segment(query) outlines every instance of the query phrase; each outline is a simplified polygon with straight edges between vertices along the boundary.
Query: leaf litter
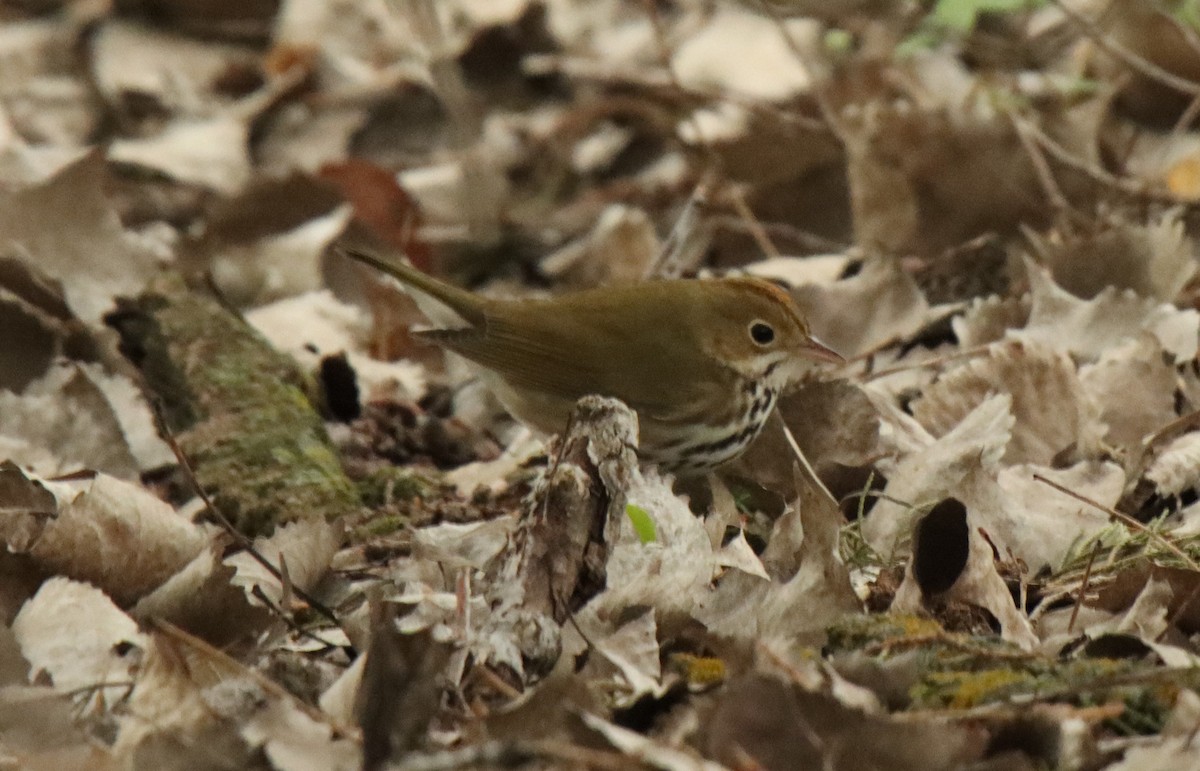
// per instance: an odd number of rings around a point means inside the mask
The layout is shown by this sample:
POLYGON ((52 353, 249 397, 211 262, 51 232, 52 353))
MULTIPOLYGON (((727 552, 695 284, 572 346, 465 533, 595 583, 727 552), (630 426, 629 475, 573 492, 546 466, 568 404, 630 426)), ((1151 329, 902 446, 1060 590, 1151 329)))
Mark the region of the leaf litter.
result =
POLYGON ((163 3, 154 15, 125 4, 13 3, 0 16, 0 612, 0 758, 19 767, 174 768, 979 768, 1154 769, 1198 764, 1200 617, 1200 295, 1197 291, 1199 27, 1187 5, 1038 0, 1028 2, 846 3, 412 0, 392 3, 163 3), (847 365, 813 371, 742 459, 707 480, 676 480, 636 463, 636 416, 612 400, 586 399, 558 438, 535 437, 514 424, 467 366, 418 344, 408 331, 424 319, 404 294, 338 256, 337 243, 362 244, 479 290, 517 297, 678 274, 754 273, 785 285, 847 365))

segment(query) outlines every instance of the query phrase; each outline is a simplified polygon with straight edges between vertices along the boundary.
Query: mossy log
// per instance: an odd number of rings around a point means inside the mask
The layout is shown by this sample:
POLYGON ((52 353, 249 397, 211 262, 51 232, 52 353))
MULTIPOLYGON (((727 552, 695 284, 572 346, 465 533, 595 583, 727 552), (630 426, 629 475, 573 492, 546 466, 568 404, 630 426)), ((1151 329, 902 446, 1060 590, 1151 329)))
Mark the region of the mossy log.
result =
POLYGON ((316 390, 291 358, 275 350, 243 320, 211 298, 173 286, 133 298, 121 300, 107 321, 120 335, 123 352, 140 368, 152 397, 159 402, 167 429, 173 434, 207 494, 240 531, 251 536, 268 533, 281 523, 316 516, 332 520, 362 508, 355 486, 346 478, 320 417, 307 395, 316 390))

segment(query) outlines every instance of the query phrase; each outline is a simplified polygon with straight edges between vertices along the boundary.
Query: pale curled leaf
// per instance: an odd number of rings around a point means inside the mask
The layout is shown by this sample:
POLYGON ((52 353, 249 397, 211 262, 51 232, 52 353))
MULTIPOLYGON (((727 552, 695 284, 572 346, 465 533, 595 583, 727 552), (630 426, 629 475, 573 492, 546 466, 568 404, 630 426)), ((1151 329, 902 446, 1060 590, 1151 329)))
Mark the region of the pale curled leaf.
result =
POLYGON ((218 645, 240 640, 261 630, 277 619, 270 611, 250 603, 245 593, 231 583, 235 570, 222 562, 222 555, 228 543, 219 539, 211 542, 187 564, 154 590, 140 599, 132 610, 132 616, 143 621, 150 619, 173 624, 218 645))
POLYGON ((1104 438, 1110 445, 1134 449, 1145 438, 1176 419, 1175 404, 1176 370, 1165 361, 1163 350, 1152 336, 1144 334, 1103 353, 1098 361, 1080 368, 1080 381, 1084 392, 1100 411, 1100 417, 1108 428, 1104 438))
POLYGON ((991 345, 986 356, 970 359, 951 369, 928 388, 912 406, 913 416, 936 436, 944 434, 986 399, 997 392, 1011 395, 1014 424, 1004 460, 1009 463, 1030 462, 1048 464, 1065 448, 1073 445, 1077 453, 1087 456, 1096 453, 1103 430, 1094 405, 1086 396, 1073 363, 1067 355, 1038 344, 1010 342, 991 345))
POLYGON ((447 567, 456 568, 467 566, 482 570, 506 547, 508 540, 518 524, 517 516, 504 516, 484 521, 460 524, 456 523, 446 523, 418 529, 413 534, 413 552, 416 557, 435 560, 447 567))
POLYGON ((20 395, 0 390, 0 435, 20 444, 24 450, 10 457, 21 464, 47 476, 88 468, 128 479, 137 477, 139 464, 122 428, 121 421, 104 391, 85 369, 77 365, 51 368, 44 377, 33 383, 20 395))
POLYGON ((973 300, 964 313, 952 317, 951 326, 962 349, 973 348, 1002 340, 1010 329, 1022 328, 1029 322, 1030 304, 1028 297, 1015 298, 993 295, 973 300))
POLYGON ((1107 349, 1145 331, 1155 336, 1164 349, 1178 362, 1195 356, 1200 338, 1200 313, 1192 309, 1182 310, 1154 299, 1140 297, 1132 292, 1106 288, 1090 300, 1079 299, 1056 285, 1046 269, 1027 261, 1026 268, 1031 285, 1032 307, 1027 326, 1010 334, 1018 339, 1045 344, 1084 360, 1095 360, 1107 349))
POLYGON ((1200 483, 1200 432, 1188 432, 1178 437, 1159 449, 1145 473, 1145 478, 1154 484, 1157 491, 1163 495, 1177 495, 1200 483))
POLYGON ((0 540, 10 552, 21 553, 27 551, 40 535, 46 523, 57 513, 58 505, 54 496, 37 480, 31 479, 12 462, 7 460, 0 463, 0 540))
POLYGON ((250 161, 248 147, 249 131, 248 118, 232 114, 225 114, 202 120, 183 118, 170 123, 157 136, 116 140, 109 149, 109 156, 113 161, 142 167, 165 175, 176 180, 209 188, 227 194, 234 194, 250 180, 250 161))
MULTIPOLYGON (((811 75, 791 51, 779 28, 762 15, 730 7, 721 9, 702 29, 685 39, 673 55, 671 66, 683 84, 698 89, 740 93, 765 100, 782 100, 807 91, 811 85, 811 75)), ((809 21, 789 22, 786 34, 803 36, 810 42, 815 39, 816 25, 809 21)))
POLYGON ((867 262, 856 276, 830 284, 802 286, 791 291, 798 303, 806 312, 815 335, 825 343, 846 357, 851 357, 913 334, 930 320, 930 306, 910 275, 902 271, 895 261, 879 259, 867 262), (862 308, 871 308, 871 313, 861 313, 862 308))
POLYGON ((962 499, 972 513, 973 521, 985 530, 999 549, 1009 550, 1035 572, 1046 566, 1056 568, 1062 564, 1075 544, 1098 533, 1110 524, 1110 519, 1104 512, 1037 481, 1036 476, 1043 476, 1104 505, 1115 505, 1124 489, 1125 475, 1120 465, 1105 461, 1084 461, 1063 469, 1021 463, 994 471, 981 470, 973 476, 961 492, 962 499))
POLYGON ((59 501, 58 515, 47 525, 28 553, 49 571, 94 584, 122 603, 132 602, 159 586, 201 552, 208 540, 206 532, 182 517, 170 506, 138 485, 101 474, 80 482, 45 482, 59 501))
POLYGON ((754 552, 746 540, 744 530, 739 530, 737 535, 722 547, 716 556, 716 565, 723 567, 731 567, 753 576, 769 580, 770 578, 762 562, 754 552))
POLYGON ((405 360, 388 362, 370 358, 359 351, 368 335, 369 323, 364 313, 354 305, 340 301, 327 289, 285 298, 250 310, 245 315, 246 320, 277 349, 288 353, 309 370, 317 370, 323 357, 344 353, 355 374, 364 401, 379 398, 418 400, 426 393, 426 378, 423 368, 413 362, 405 360))
POLYGON ((615 747, 627 755, 651 767, 665 771, 725 771, 725 766, 681 749, 674 748, 626 728, 621 727, 591 713, 583 713, 579 716, 587 726, 600 734, 615 747))
POLYGON ((243 305, 259 305, 295 295, 317 292, 322 286, 321 263, 328 246, 343 233, 352 215, 352 208, 346 203, 326 213, 304 222, 289 230, 270 234, 256 240, 231 245, 219 250, 213 259, 212 272, 214 283, 233 300, 243 305))
POLYGON ((752 263, 746 266, 746 272, 752 275, 770 280, 783 282, 793 288, 809 284, 831 284, 837 281, 845 272, 851 261, 851 257, 841 254, 832 254, 804 257, 775 257, 752 263))
POLYGON ((811 480, 806 473, 797 473, 798 498, 776 523, 762 561, 768 579, 742 571, 726 573, 693 615, 714 633, 748 642, 774 637, 817 644, 833 620, 860 610, 860 603, 853 590, 846 565, 841 562, 837 547, 843 519, 839 510, 811 480))
POLYGON ((913 519, 918 513, 914 507, 927 506, 955 492, 978 469, 996 470, 1010 439, 1014 421, 1011 410, 1012 398, 1005 393, 988 397, 964 417, 958 425, 936 440, 931 437, 925 446, 907 449, 884 470, 889 481, 884 490, 885 495, 871 511, 863 525, 863 533, 872 547, 881 554, 889 555, 907 539, 913 519))
POLYGON ((48 675, 59 691, 66 692, 112 682, 128 682, 139 665, 139 649, 144 649, 148 642, 134 621, 117 608, 103 592, 90 585, 55 576, 45 582, 34 597, 24 604, 13 623, 13 630, 23 655, 32 667, 31 676, 40 671, 48 675))
POLYGON ((361 748, 357 742, 349 738, 336 736, 330 724, 318 721, 289 701, 277 698, 271 700, 241 725, 240 733, 250 746, 263 748, 273 767, 279 771, 314 771, 319 768, 334 771, 354 771, 362 767, 361 748))
POLYGON ((1051 238, 1034 238, 1035 250, 1048 266, 1056 284, 1076 296, 1090 300, 1108 287, 1133 291, 1139 296, 1165 303, 1175 302, 1182 289, 1196 272, 1195 245, 1186 233, 1179 209, 1161 213, 1156 219, 1146 223, 1131 221, 1118 214, 1100 218, 1081 229, 1072 228, 1051 238))
MULTIPOLYGON (((310 591, 327 572, 339 545, 340 535, 338 528, 319 518, 311 517, 284 525, 269 537, 256 539, 254 546, 258 553, 277 570, 282 570, 286 562, 286 575, 292 585, 306 591, 310 591)), ((241 552, 226 559, 224 563, 236 571, 230 582, 244 591, 252 604, 261 604, 262 600, 256 596, 256 588, 272 603, 278 604, 285 597, 285 586, 275 575, 247 552, 241 552)))
MULTIPOLYGON (((955 551, 961 550, 966 552, 965 564, 949 588, 939 595, 948 600, 958 600, 984 608, 1000 623, 1002 637, 1026 650, 1032 650, 1038 640, 1028 619, 1016 606, 1004 580, 997 571, 992 546, 983 536, 968 513, 967 525, 960 533, 967 540, 965 545, 956 545, 955 551)), ((923 606, 926 599, 914 569, 918 559, 939 560, 940 554, 914 554, 907 566, 904 578, 896 593, 891 609, 896 612, 918 612, 923 606)), ((946 548, 947 544, 938 541, 938 546, 946 548)))
POLYGON ((595 641, 596 650, 618 670, 624 680, 626 691, 621 698, 621 703, 628 705, 648 694, 658 697, 664 693, 656 624, 653 611, 648 611, 618 628, 605 638, 595 641))
POLYGON ((37 186, 11 194, 0 194, 0 245, 21 245, 31 265, 45 274, 62 282, 69 307, 83 321, 96 324, 111 306, 115 295, 136 295, 155 272, 154 257, 147 248, 125 230, 104 192, 104 163, 97 153, 91 153, 37 186))

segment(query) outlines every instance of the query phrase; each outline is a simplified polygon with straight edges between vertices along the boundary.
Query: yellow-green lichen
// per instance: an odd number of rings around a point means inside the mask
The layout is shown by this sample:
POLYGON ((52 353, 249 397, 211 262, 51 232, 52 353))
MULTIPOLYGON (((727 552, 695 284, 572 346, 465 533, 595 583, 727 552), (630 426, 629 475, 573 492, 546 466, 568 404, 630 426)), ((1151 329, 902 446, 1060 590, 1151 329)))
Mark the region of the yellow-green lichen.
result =
POLYGON ((909 614, 877 614, 875 615, 850 615, 827 629, 826 651, 831 652, 857 650, 871 644, 884 644, 888 641, 916 637, 922 638, 943 633, 942 627, 933 619, 909 614))
POLYGON ((169 427, 192 464, 199 483, 240 531, 249 535, 268 533, 281 522, 314 516, 335 519, 361 507, 357 490, 345 476, 320 418, 305 395, 316 391, 291 358, 275 350, 246 323, 209 298, 171 286, 165 293, 125 301, 110 321, 121 333, 123 347, 140 368, 161 404, 169 427))
POLYGON ((424 475, 403 467, 385 467, 376 470, 357 482, 358 490, 362 500, 367 507, 374 508, 427 496, 433 491, 434 482, 424 475))

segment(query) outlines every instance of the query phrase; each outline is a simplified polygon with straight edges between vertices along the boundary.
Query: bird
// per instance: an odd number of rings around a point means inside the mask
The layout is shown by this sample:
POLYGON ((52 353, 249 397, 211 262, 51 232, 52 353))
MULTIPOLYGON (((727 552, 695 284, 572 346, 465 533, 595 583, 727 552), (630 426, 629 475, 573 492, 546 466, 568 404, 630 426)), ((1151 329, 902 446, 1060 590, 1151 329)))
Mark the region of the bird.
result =
POLYGON ((401 262, 390 261, 358 249, 342 247, 343 254, 395 278, 417 299, 419 308, 439 327, 413 332, 417 338, 440 346, 472 362, 508 413, 525 425, 545 435, 563 432, 577 399, 592 394, 620 399, 637 414, 639 425, 638 459, 680 476, 705 474, 737 458, 761 431, 783 391, 805 376, 815 362, 843 363, 843 357, 813 336, 805 315, 786 291, 770 282, 750 277, 651 280, 635 284, 594 288, 543 298, 492 298, 460 288, 401 262))

